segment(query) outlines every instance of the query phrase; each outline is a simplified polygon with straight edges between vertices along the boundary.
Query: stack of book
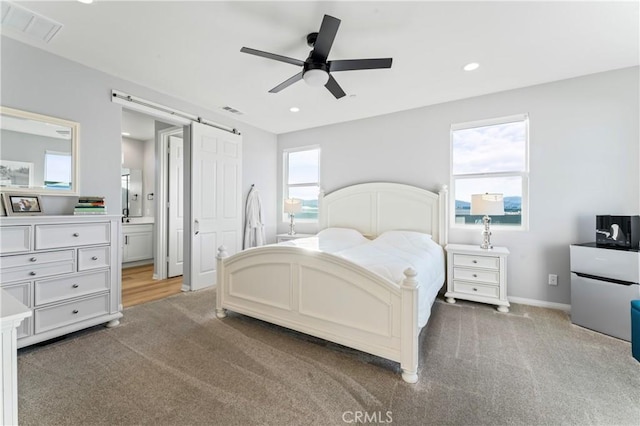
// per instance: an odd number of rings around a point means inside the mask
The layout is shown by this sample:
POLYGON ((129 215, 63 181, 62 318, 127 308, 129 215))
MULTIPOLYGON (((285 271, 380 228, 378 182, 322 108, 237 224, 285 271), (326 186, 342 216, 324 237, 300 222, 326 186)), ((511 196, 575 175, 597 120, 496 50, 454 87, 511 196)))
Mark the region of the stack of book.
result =
POLYGON ((105 204, 104 197, 100 196, 80 196, 75 206, 74 211, 74 215, 106 214, 106 208, 105 204))

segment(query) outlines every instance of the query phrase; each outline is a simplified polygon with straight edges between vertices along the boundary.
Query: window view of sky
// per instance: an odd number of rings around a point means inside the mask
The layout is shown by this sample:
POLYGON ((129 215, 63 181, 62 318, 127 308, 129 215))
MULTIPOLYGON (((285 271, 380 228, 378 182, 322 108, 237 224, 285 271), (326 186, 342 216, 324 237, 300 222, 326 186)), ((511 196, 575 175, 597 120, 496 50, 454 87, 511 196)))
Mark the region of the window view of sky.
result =
MULTIPOLYGON (((452 138, 453 159, 452 166, 453 175, 508 172, 526 172, 526 126, 524 121, 517 122, 500 124, 453 131, 452 138)), ((520 177, 492 177, 482 178, 476 177, 468 179, 456 179, 456 190, 455 199, 463 201, 471 201, 471 194, 490 192, 501 193, 505 196, 522 196, 522 181, 520 177)))
POLYGON ((311 150, 292 152, 288 153, 289 160, 288 184, 313 183, 318 182, 319 166, 319 149, 315 149, 311 150))

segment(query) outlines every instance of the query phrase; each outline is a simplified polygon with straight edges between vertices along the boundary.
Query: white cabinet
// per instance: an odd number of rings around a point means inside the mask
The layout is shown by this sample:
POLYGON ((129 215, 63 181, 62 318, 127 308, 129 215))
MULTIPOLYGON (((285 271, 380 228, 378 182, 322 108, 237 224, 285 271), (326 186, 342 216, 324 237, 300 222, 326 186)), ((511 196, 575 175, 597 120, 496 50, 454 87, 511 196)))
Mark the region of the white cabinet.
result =
POLYGON ((445 247, 447 254, 447 291, 445 295, 447 303, 455 303, 456 298, 496 305, 499 312, 508 312, 510 304, 507 299, 507 259, 509 252, 505 247, 495 247, 489 250, 471 245, 450 244, 445 247))
POLYGON ((153 224, 123 224, 123 255, 122 262, 135 262, 153 259, 153 224))
POLYGON ((22 347, 103 323, 113 326, 118 324, 118 319, 122 317, 120 264, 115 260, 119 258, 120 216, 56 216, 4 217, 0 219, 0 236, 4 239, 0 256, 0 286, 28 308, 33 316, 25 320, 17 330, 17 346, 22 347))

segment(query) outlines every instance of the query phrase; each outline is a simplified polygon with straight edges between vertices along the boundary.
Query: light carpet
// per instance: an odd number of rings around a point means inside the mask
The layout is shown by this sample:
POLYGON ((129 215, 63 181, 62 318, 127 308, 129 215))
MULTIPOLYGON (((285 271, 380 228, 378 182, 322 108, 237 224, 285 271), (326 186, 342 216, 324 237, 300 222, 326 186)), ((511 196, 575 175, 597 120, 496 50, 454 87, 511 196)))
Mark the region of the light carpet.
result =
POLYGON ((22 425, 139 425, 337 425, 352 424, 443 425, 640 425, 640 364, 632 358, 629 343, 572 325, 565 312, 514 304, 510 313, 500 314, 491 306, 460 301, 453 306, 437 300, 429 323, 421 335, 421 360, 418 384, 403 383, 398 364, 233 313, 221 321, 214 316, 215 291, 207 290, 179 295, 126 309, 120 326, 112 329, 96 327, 46 345, 19 350, 19 420, 22 425))

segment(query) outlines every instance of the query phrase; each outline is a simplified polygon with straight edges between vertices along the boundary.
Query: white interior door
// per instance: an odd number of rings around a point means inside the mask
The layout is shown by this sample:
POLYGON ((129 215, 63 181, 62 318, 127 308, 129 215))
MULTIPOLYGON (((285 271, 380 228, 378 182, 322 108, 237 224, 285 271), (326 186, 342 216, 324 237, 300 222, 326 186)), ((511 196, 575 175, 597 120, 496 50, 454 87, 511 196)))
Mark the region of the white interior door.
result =
POLYGON ((209 126, 194 122, 191 126, 191 223, 192 227, 191 244, 191 289, 195 290, 214 285, 216 281, 216 256, 218 247, 224 245, 230 255, 241 249, 242 226, 241 179, 241 167, 242 141, 241 136, 209 126))
POLYGON ((172 277, 178 276, 183 274, 184 251, 184 154, 183 139, 176 136, 169 136, 169 161, 168 188, 169 196, 168 219, 168 253, 167 276, 172 277))

